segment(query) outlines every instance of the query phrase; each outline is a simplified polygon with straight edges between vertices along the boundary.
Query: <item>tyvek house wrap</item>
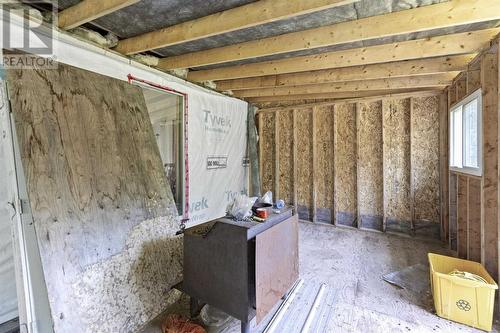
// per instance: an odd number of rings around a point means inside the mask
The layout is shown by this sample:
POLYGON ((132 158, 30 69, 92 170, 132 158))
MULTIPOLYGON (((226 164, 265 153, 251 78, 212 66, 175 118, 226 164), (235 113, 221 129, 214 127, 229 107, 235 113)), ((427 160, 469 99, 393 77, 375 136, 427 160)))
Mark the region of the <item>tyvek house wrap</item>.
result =
POLYGON ((249 167, 246 161, 246 132, 247 104, 238 100, 220 96, 200 94, 188 95, 189 103, 188 118, 189 124, 188 135, 189 149, 189 225, 200 223, 225 215, 226 208, 237 193, 247 193, 247 184, 249 167))

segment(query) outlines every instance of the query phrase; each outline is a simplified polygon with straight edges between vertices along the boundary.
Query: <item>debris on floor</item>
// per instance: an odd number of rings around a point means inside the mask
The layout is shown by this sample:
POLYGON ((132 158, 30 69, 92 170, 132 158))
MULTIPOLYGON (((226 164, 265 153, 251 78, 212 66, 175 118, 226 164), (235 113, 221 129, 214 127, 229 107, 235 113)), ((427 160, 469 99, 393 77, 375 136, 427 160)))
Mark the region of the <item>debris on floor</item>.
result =
POLYGON ((429 291, 429 270, 428 266, 421 264, 417 264, 415 265, 409 266, 399 271, 392 272, 384 275, 382 277, 385 281, 400 288, 417 293, 421 293, 429 291))
POLYGON ((162 332, 165 333, 206 333, 206 331, 203 327, 180 315, 176 314, 170 314, 162 324, 162 332))

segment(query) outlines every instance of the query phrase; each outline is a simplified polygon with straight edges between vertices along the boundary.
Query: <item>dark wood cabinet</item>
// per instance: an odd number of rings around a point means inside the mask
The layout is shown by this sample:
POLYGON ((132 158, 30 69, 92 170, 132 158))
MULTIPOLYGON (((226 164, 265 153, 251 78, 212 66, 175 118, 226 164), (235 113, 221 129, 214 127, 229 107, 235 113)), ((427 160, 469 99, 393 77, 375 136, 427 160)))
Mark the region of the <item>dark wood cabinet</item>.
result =
POLYGON ((257 322, 263 319, 292 287, 298 278, 298 220, 291 207, 278 214, 272 214, 264 223, 235 221, 226 217, 208 222, 186 230, 184 237, 184 278, 181 289, 197 301, 209 304, 242 321, 242 330, 248 329, 248 323, 256 316, 257 322))

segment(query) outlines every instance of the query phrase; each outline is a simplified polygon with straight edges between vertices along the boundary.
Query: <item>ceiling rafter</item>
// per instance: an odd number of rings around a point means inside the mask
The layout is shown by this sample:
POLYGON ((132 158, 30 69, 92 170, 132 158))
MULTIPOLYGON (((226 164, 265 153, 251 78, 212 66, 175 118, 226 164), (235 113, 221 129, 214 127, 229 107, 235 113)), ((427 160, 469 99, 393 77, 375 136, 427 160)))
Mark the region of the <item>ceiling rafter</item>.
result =
POLYGON ((377 90, 389 90, 415 88, 443 88, 450 84, 457 75, 457 73, 452 73, 437 74, 422 76, 367 80, 320 84, 288 87, 263 88, 234 91, 234 95, 241 98, 250 97, 275 96, 309 94, 337 92, 349 92, 377 90))
POLYGON ((196 52, 161 59, 157 67, 164 69, 190 68, 223 63, 317 48, 357 42, 373 39, 410 33, 426 31, 500 19, 500 2, 488 0, 453 0, 448 2, 432 5, 340 23, 318 28, 284 34, 277 36, 196 52))
POLYGON ((439 36, 428 38, 373 46, 340 51, 328 52, 314 55, 290 58, 273 61, 262 62, 197 71, 189 71, 188 79, 195 81, 223 80, 250 77, 254 77, 317 70, 356 66, 435 57, 474 53, 479 51, 488 45, 490 41, 500 33, 500 28, 483 30, 439 36))
POLYGON ((83 0, 75 5, 61 11, 58 15, 58 26, 62 29, 66 30, 74 28, 89 22, 118 10, 139 2, 141 0, 83 0))
POLYGON ((296 0, 292 1, 286 0, 261 0, 256 2, 241 6, 193 20, 119 41, 115 50, 124 54, 133 54, 183 43, 233 31, 264 24, 326 9, 344 5, 359 1, 360 0, 296 0))
POLYGON ((439 57, 435 58, 404 61, 370 65, 350 67, 286 74, 247 78, 230 80, 216 81, 217 90, 222 91, 292 86, 361 80, 380 79, 394 77, 416 76, 442 73, 449 72, 460 72, 466 69, 469 62, 475 58, 476 53, 462 55, 439 57))

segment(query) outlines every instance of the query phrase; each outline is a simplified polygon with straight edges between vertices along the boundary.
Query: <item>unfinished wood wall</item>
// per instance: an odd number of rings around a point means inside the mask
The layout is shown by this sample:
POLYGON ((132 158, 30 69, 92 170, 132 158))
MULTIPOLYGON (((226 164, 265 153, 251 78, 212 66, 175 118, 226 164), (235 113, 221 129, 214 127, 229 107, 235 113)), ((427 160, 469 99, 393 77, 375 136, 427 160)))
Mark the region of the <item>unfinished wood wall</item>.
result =
POLYGON ((16 70, 7 71, 10 98, 31 207, 54 324, 56 332, 132 332, 161 313, 172 301, 171 286, 181 280, 182 266, 182 239, 175 236, 177 214, 171 193, 165 177, 160 156, 141 90, 127 83, 59 63, 58 69, 16 70))
POLYGON ((498 253, 499 240, 498 229, 498 199, 499 195, 498 176, 499 151, 498 146, 499 132, 498 128, 499 102, 499 70, 498 43, 496 39, 492 44, 491 48, 479 55, 448 89, 448 104, 449 108, 480 88, 482 89, 482 126, 483 172, 481 177, 450 171, 449 178, 449 222, 446 235, 452 250, 456 251, 459 257, 482 262, 488 271, 497 280, 499 276, 498 253))
POLYGON ((262 181, 262 191, 275 191, 275 197, 296 205, 301 219, 380 231, 402 232, 413 235, 419 233, 423 236, 440 237, 441 201, 440 186, 442 163, 440 151, 442 95, 428 95, 330 104, 320 104, 310 107, 285 108, 259 112, 260 150, 262 181))

